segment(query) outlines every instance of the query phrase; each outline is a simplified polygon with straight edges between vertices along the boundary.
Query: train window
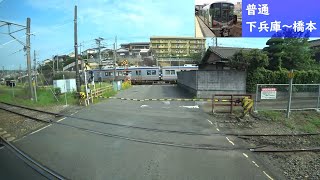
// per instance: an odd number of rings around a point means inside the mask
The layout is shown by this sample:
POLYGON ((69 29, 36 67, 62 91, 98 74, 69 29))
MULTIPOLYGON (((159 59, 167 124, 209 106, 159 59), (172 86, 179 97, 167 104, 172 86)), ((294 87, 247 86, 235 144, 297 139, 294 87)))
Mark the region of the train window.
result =
POLYGON ((152 70, 152 75, 156 75, 156 70, 152 70))
POLYGON ((165 70, 165 75, 170 75, 170 70, 165 70))
POLYGON ((141 75, 141 71, 139 70, 140 71, 136 71, 136 75, 141 75))
POLYGON ((151 75, 151 70, 147 70, 147 75, 151 75))
POLYGON ((171 75, 175 75, 175 70, 171 70, 171 75))
POLYGON ((113 72, 105 72, 105 76, 113 76, 113 72))

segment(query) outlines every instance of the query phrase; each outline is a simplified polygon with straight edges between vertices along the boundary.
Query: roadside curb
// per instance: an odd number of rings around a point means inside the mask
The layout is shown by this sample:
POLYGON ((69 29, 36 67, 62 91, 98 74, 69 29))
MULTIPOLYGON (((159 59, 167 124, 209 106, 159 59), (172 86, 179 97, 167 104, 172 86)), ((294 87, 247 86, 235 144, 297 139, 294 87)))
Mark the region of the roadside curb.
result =
MULTIPOLYGON (((190 99, 174 98, 167 98, 163 99, 165 98, 157 99, 138 99, 128 98, 112 97, 105 97, 101 96, 98 98, 111 99, 127 100, 132 101, 199 101, 208 102, 212 102, 212 99, 201 99, 203 98, 195 99, 190 99)), ((215 102, 229 102, 229 100, 217 100, 216 98, 215 102)))

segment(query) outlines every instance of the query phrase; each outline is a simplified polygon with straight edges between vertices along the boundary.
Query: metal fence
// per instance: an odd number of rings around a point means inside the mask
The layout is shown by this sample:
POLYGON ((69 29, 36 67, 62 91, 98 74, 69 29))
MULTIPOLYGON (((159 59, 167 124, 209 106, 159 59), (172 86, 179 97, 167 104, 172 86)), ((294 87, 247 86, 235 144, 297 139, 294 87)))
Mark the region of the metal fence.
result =
MULTIPOLYGON (((254 111, 278 110, 287 110, 289 103, 289 84, 256 84, 256 90, 254 107, 254 111)), ((292 89, 292 93, 290 106, 290 110, 308 110, 313 109, 319 111, 320 105, 320 84, 293 84, 292 89)))

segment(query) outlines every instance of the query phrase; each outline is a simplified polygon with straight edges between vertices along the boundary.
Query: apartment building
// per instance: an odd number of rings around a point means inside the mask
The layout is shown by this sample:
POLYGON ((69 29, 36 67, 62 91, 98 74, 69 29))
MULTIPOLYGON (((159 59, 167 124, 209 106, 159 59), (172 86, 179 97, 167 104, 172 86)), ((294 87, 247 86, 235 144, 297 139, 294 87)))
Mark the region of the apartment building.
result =
POLYGON ((178 37, 170 36, 155 36, 150 38, 150 47, 154 56, 154 57, 161 58, 185 58, 189 57, 193 54, 200 53, 204 51, 205 49, 205 43, 206 39, 204 38, 186 37, 182 37, 176 36, 178 37))

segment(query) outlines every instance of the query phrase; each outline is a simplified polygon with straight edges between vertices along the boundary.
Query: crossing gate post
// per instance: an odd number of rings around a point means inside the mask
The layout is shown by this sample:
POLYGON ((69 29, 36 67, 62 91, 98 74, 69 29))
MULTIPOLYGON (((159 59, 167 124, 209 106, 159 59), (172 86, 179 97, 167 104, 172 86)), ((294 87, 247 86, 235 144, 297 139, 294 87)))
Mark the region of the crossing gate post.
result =
POLYGON ((253 104, 254 104, 252 99, 251 98, 249 99, 248 97, 244 97, 242 101, 242 105, 244 109, 243 114, 243 116, 247 115, 249 111, 250 112, 252 110, 253 104))
POLYGON ((259 84, 257 84, 256 87, 255 101, 254 104, 254 112, 257 112, 257 104, 258 100, 259 88, 259 84))
POLYGON ((230 106, 230 112, 232 115, 233 111, 233 95, 231 95, 230 106))
POLYGON ((214 113, 215 103, 215 95, 212 95, 212 115, 214 113))
POLYGON ((320 108, 319 110, 320 106, 319 108, 320 104, 320 84, 318 87, 318 93, 317 106, 317 112, 320 112, 320 108))

